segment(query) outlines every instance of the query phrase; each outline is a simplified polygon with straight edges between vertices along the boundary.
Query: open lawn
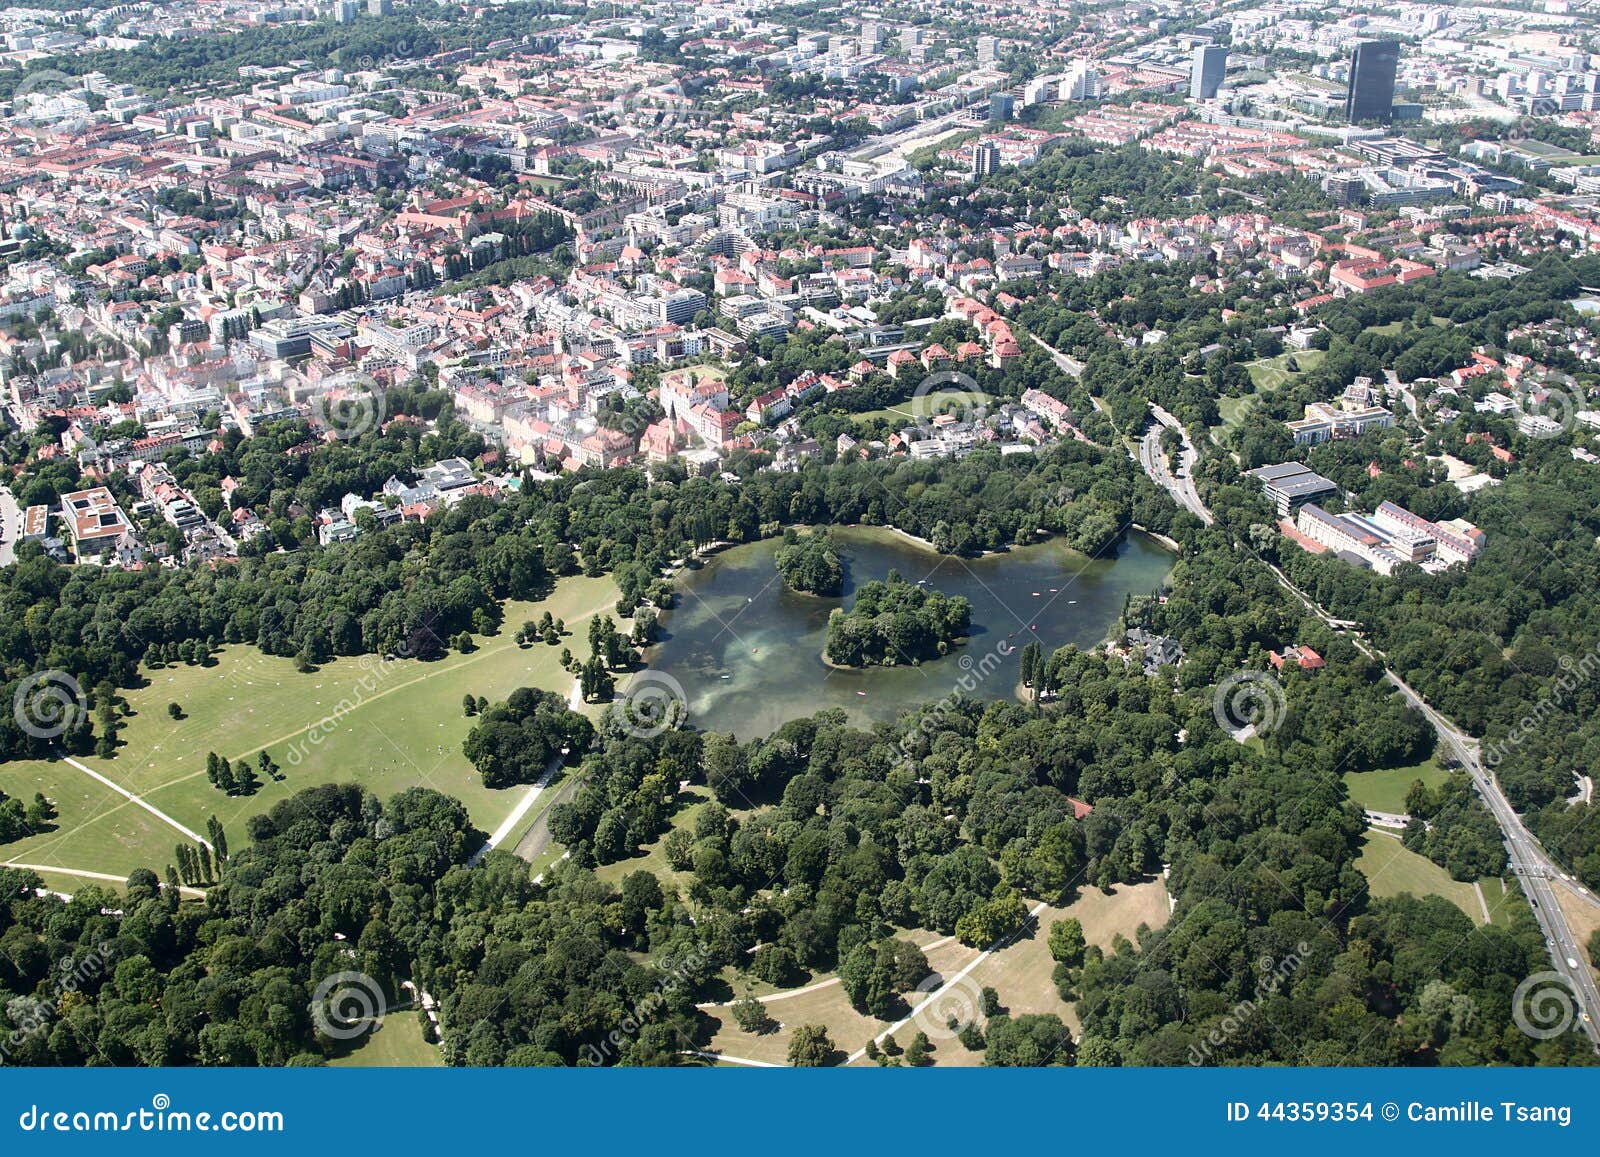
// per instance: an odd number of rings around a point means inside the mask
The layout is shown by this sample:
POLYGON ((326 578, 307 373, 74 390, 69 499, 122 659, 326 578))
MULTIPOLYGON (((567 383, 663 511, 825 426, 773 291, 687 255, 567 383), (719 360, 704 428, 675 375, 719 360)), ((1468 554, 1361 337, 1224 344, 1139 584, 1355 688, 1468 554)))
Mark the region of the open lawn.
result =
POLYGON ((439 1067, 443 1065, 438 1048, 424 1041, 418 1013, 413 1008, 391 1012, 376 1031, 359 1038, 350 1051, 330 1059, 328 1063, 333 1067, 363 1068, 368 1067, 439 1067))
POLYGON ((1352 800, 1365 809, 1396 814, 1405 814, 1405 797, 1412 783, 1419 779, 1431 789, 1447 780, 1449 773, 1439 767, 1435 758, 1431 756, 1421 763, 1396 768, 1372 771, 1346 772, 1343 778, 1352 800))
POLYGON ((1218 409, 1221 429, 1228 430, 1238 425, 1249 411, 1259 403, 1260 395, 1272 393, 1304 373, 1316 368, 1325 356, 1325 351, 1311 349, 1289 351, 1271 358, 1262 358, 1244 364, 1256 392, 1242 396, 1226 396, 1218 398, 1218 409), (1292 370, 1288 367, 1292 359, 1298 370, 1292 370))
MULTIPOLYGON (((723 1005, 702 1005, 701 1010, 711 1034, 710 1051, 745 1059, 785 1064, 788 1044, 796 1028, 805 1024, 823 1024, 843 1055, 853 1054, 892 1023, 880 1021, 854 1008, 834 973, 814 976, 794 989, 770 993, 740 981, 735 996, 750 993, 760 996, 779 1027, 774 1031, 759 1035, 743 1032, 734 1020, 730 1009, 723 1005)), ((925 930, 914 930, 897 934, 923 947, 931 969, 942 976, 953 975, 978 956, 979 950, 962 945, 957 939, 925 930)), ((918 1027, 908 1026, 896 1035, 901 1045, 908 1044, 918 1027)))
MULTIPOLYGON (((1370 894, 1376 898, 1392 897, 1408 892, 1415 896, 1438 895, 1455 904, 1477 924, 1485 923, 1484 910, 1473 884, 1454 880, 1449 874, 1426 858, 1405 848, 1398 837, 1378 830, 1370 830, 1365 834, 1363 851, 1356 864, 1368 880, 1370 894)), ((1490 878, 1482 882, 1484 900, 1490 904, 1491 918, 1497 909, 1513 902, 1497 879, 1490 878)))
POLYGON ((1325 351, 1313 349, 1289 351, 1271 358, 1263 358, 1244 364, 1257 390, 1268 392, 1274 391, 1298 375, 1315 369, 1325 357, 1325 351), (1300 368, 1296 370, 1289 367, 1291 361, 1300 368))
MULTIPOLYGON (((937 390, 928 394, 924 412, 929 417, 948 410, 957 410, 970 405, 975 401, 981 405, 987 405, 993 401, 992 396, 976 391, 961 390, 942 398, 937 390)), ((865 426, 877 419, 896 424, 910 423, 915 420, 911 400, 888 407, 849 415, 857 425, 865 426)))
MULTIPOLYGON (((1006 1010, 1014 1015, 1037 1012, 1055 1012, 1076 1030, 1077 1024, 1072 1008, 1060 998, 1051 976, 1055 965, 1047 949, 1048 930, 1053 921, 1076 916, 1083 924, 1088 942, 1108 950, 1118 934, 1134 941, 1140 926, 1161 927, 1171 914, 1163 882, 1151 881, 1136 885, 1120 885, 1109 895, 1088 887, 1066 908, 1044 908, 1031 931, 980 961, 980 950, 924 929, 897 933, 923 947, 938 984, 947 983, 976 961, 976 967, 953 983, 949 996, 934 1001, 893 1035, 902 1047, 920 1030, 928 1033, 934 1045, 932 1063, 938 1067, 981 1064, 982 1051, 970 1052, 948 1033, 944 1017, 953 1012, 964 1017, 983 987, 995 987, 1006 1010)), ((740 1031, 726 1005, 702 1005, 711 1039, 710 1050, 732 1057, 783 1064, 794 1029, 803 1024, 822 1024, 843 1054, 854 1054, 891 1025, 855 1010, 834 973, 813 976, 794 988, 775 992, 735 979, 736 995, 753 994, 761 998, 780 1028, 759 1036, 740 1031)), ((906 1016, 926 998, 912 992, 895 1019, 906 1016)), ((860 1056, 852 1063, 869 1066, 876 1063, 860 1056)))
MULTIPOLYGON (((462 800, 480 829, 494 831, 527 789, 487 790, 460 750, 472 722, 461 709, 464 693, 499 701, 519 686, 536 686, 568 696, 574 680, 559 667, 560 646, 517 647, 512 640, 519 625, 549 609, 571 632, 562 642, 581 658, 587 654, 586 623, 595 614, 612 613, 617 593, 610 579, 575 576, 561 580, 547 600, 508 605, 500 634, 476 639, 477 649, 430 662, 362 657, 337 659, 308 674, 296 673, 292 659, 266 656, 250 646, 227 646, 210 667, 181 666, 144 671, 146 686, 125 692, 130 711, 115 758, 86 757, 80 761, 201 834, 211 814, 221 819, 234 847, 245 844, 244 820, 309 785, 357 781, 384 798, 411 785, 429 786, 462 800), (207 783, 204 764, 211 750, 236 762, 267 750, 284 775, 249 798, 228 797, 207 783), (175 722, 166 713, 169 701, 181 704, 185 717, 175 722)), ((25 799, 40 789, 58 804, 57 829, 6 845, 0 852, 8 860, 126 875, 135 866, 163 870, 183 836, 166 823, 62 761, 11 763, 0 769, 0 789, 25 799)))
MULTIPOLYGON (((998 993, 1002 1008, 1011 1016, 1051 1012, 1061 1017, 1077 1036, 1082 1031, 1074 1006, 1062 1000, 1052 976, 1056 965, 1048 950, 1049 929, 1054 922, 1075 916, 1082 923, 1087 941, 1111 954, 1113 940, 1119 935, 1137 944, 1139 926, 1164 927, 1172 912, 1163 881, 1157 879, 1134 885, 1120 884, 1108 895, 1097 888, 1087 887, 1065 908, 1048 907, 1041 911, 1031 931, 987 957, 965 978, 974 993, 991 986, 998 993)), ((935 1052, 936 1065, 981 1065, 983 1052, 969 1052, 953 1039, 935 1052)))

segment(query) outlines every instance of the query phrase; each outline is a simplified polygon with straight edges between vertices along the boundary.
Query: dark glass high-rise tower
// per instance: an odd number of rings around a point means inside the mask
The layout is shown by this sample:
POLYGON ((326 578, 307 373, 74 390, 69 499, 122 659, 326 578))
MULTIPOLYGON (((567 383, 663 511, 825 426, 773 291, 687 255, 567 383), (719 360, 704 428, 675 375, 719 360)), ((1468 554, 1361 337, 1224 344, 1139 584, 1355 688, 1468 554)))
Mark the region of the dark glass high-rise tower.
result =
POLYGON ((1352 53, 1346 102, 1346 120, 1351 124, 1373 120, 1391 120, 1400 45, 1395 41, 1381 40, 1359 42, 1352 53))

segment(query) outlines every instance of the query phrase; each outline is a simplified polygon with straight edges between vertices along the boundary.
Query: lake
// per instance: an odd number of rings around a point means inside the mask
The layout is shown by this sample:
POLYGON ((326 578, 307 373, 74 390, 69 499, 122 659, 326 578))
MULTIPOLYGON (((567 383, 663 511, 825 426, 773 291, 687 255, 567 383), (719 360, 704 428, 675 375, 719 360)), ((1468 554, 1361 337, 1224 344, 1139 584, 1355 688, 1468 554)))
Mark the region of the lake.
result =
POLYGON ((1070 643, 1087 650, 1102 641, 1121 614, 1125 596, 1152 593, 1170 572, 1175 556, 1148 536, 1134 532, 1115 547, 1115 556, 1092 560, 1054 539, 975 559, 944 556, 883 528, 835 529, 847 573, 843 597, 826 598, 789 591, 772 560, 781 538, 737 546, 710 557, 700 569, 680 572, 678 605, 661 616, 662 640, 647 655, 649 666, 679 681, 687 697, 690 724, 704 730, 732 731, 743 740, 768 734, 784 722, 833 707, 842 708, 859 724, 892 719, 907 705, 943 699, 976 669, 987 675, 969 694, 990 699, 1012 697, 1020 677, 1020 650, 1036 638, 1047 652, 1070 643), (858 584, 886 577, 890 570, 971 602, 973 627, 967 641, 937 660, 916 666, 837 670, 821 659, 830 611, 851 604, 858 584))

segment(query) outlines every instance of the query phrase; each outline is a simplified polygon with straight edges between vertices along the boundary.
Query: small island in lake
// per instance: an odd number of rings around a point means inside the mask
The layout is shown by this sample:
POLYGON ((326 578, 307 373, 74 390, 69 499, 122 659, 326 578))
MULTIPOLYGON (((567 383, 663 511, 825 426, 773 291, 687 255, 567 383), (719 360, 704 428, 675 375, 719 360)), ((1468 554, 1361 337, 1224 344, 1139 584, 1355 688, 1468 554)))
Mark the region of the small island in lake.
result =
POLYGON ((850 611, 835 610, 829 621, 824 657, 828 662, 845 667, 914 664, 946 654, 953 643, 967 634, 970 626, 970 604, 965 597, 947 595, 924 585, 909 583, 893 570, 886 581, 871 581, 862 586, 850 611))
POLYGON ((799 592, 833 597, 843 593, 844 569, 833 537, 825 528, 803 536, 792 527, 784 532, 784 544, 775 551, 774 560, 778 571, 790 589, 799 592))

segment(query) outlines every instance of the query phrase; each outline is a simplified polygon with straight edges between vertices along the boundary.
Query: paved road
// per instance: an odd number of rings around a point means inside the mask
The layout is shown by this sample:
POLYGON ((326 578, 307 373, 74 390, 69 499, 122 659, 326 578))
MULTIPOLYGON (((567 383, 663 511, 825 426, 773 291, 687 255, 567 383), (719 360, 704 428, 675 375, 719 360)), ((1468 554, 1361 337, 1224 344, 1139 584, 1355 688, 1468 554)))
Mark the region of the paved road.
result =
MULTIPOLYGON (((1388 666, 1386 656, 1352 632, 1347 636, 1362 653, 1385 666, 1385 676, 1434 728, 1443 744, 1470 774, 1472 782, 1500 828, 1513 871, 1528 898, 1543 933, 1555 970, 1562 975, 1579 1000, 1581 1028, 1600 1051, 1600 989, 1555 894, 1556 881, 1581 900, 1600 905, 1600 899, 1563 881, 1563 875, 1525 826, 1502 792, 1493 774, 1482 766, 1478 741, 1466 735, 1428 704, 1388 666)), ((1271 569, 1280 584, 1312 612, 1337 631, 1354 626, 1350 621, 1334 619, 1273 565, 1271 569)), ((1186 491, 1167 475, 1163 463, 1159 472, 1151 475, 1187 508, 1186 491)), ((1148 432, 1142 444, 1141 458, 1149 457, 1143 449, 1151 440, 1148 432)), ((1145 469, 1150 472, 1153 463, 1145 462, 1145 469)), ((1209 511, 1203 516, 1210 524, 1209 511)))
POLYGON ((492 849, 497 847, 507 839, 548 786, 565 761, 567 751, 563 750, 552 757, 538 779, 527 791, 509 815, 491 835, 485 845, 481 846, 469 859, 468 867, 475 867, 492 849))
POLYGON ((1033 341, 1048 352, 1052 359, 1061 369, 1071 377, 1076 378, 1080 377, 1085 367, 1083 363, 1051 346, 1035 335, 1029 335, 1033 341))
POLYGON ((77 760, 69 756, 61 755, 63 762, 90 777, 167 824, 191 840, 212 849, 210 841, 185 826, 168 814, 152 805, 137 794, 127 789, 77 760))
POLYGON ((8 488, 0 487, 0 567, 9 565, 15 561, 15 544, 20 534, 22 514, 13 494, 8 488))
POLYGON ((1555 970, 1564 975, 1584 1009, 1580 1024, 1595 1046, 1600 1049, 1600 989, 1561 908, 1552 882, 1563 876, 1510 805, 1494 777, 1481 763, 1478 741, 1460 732, 1393 672, 1386 670, 1386 676, 1400 691, 1407 701, 1427 718, 1451 753, 1469 772, 1475 787, 1501 829, 1513 871, 1528 897, 1549 946, 1555 970))
POLYGON ((1148 475, 1157 483, 1169 491, 1177 502, 1208 526, 1213 525, 1214 517, 1201 500, 1193 479, 1193 471, 1198 459, 1198 452, 1179 422, 1169 413, 1153 404, 1151 408, 1157 422, 1146 431, 1140 442, 1139 462, 1148 475), (1163 429, 1171 429, 1177 432, 1182 440, 1179 466, 1175 477, 1169 470, 1161 444, 1163 429))

